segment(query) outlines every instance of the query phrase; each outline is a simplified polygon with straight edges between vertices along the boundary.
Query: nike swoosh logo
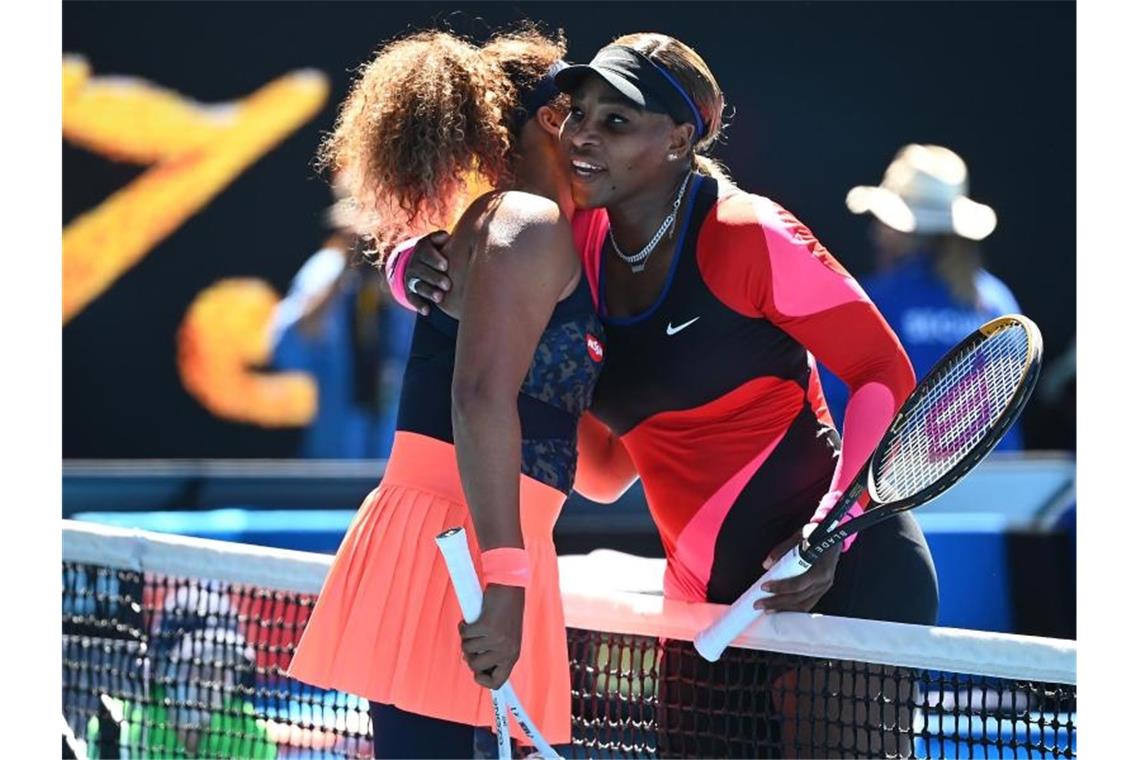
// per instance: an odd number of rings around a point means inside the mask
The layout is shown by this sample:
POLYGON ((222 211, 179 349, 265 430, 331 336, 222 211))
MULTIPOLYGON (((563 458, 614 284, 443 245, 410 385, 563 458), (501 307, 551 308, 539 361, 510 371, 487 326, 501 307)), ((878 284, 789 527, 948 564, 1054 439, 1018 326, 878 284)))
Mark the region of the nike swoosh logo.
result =
POLYGON ((671 324, 671 322, 667 324, 666 333, 669 336, 675 335, 697 321, 700 317, 699 316, 676 327, 671 324))

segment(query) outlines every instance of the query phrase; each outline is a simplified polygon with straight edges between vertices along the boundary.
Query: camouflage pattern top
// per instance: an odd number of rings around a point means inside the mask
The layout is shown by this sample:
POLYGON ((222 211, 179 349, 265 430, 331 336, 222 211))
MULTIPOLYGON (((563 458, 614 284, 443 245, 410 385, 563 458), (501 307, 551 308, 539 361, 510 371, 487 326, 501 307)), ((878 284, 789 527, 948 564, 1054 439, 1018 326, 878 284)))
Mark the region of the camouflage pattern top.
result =
MULTIPOLYGON (((522 473, 568 494, 574 482, 577 457, 577 424, 582 413, 590 405, 604 359, 604 330, 593 303, 586 277, 582 277, 572 293, 557 304, 520 389, 518 406, 522 433, 522 473)), ((427 435, 453 444, 451 422, 451 387, 458 322, 434 307, 427 316, 418 317, 403 383, 397 429, 427 435)))

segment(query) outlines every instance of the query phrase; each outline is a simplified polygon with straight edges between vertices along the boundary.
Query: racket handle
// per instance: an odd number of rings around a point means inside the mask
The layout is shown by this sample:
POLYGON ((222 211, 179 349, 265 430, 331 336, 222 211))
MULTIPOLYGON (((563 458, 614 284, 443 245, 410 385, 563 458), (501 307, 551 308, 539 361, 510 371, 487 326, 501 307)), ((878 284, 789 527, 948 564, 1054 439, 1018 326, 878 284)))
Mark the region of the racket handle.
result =
POLYGON ((730 606, 724 614, 697 635, 694 641, 696 649, 703 658, 711 662, 717 661, 728 646, 764 613, 753 608, 753 604, 758 600, 773 596, 769 592, 761 590, 761 586, 768 581, 780 580, 801 575, 811 567, 811 563, 801 557, 799 547, 795 546, 788 552, 730 606))
POLYGON ((449 572, 464 620, 468 623, 476 622, 481 613, 483 592, 474 567, 464 527, 451 529, 441 534, 435 539, 449 572))
POLYGON ((520 700, 508 680, 501 689, 506 696, 506 703, 510 711, 515 717, 520 727, 534 744, 537 752, 532 753, 531 757, 537 756, 554 760, 563 760, 557 752, 538 731, 532 728, 534 724, 529 715, 524 709, 520 700))
MULTIPOLYGON (((464 529, 460 527, 448 530, 438 536, 436 542, 447 566, 465 622, 471 623, 478 619, 481 612, 483 592, 476 573, 464 529)), ((508 721, 508 714, 514 714, 521 729, 534 743, 537 750, 543 757, 561 760, 560 756, 540 733, 526 712, 508 680, 498 689, 491 692, 499 760, 507 760, 512 757, 508 721)))
MULTIPOLYGON (((436 542, 448 569, 464 620, 468 623, 476 621, 481 613, 483 593, 474 566, 464 529, 460 527, 449 530, 437 536, 436 542)), ((503 687, 491 693, 499 760, 509 760, 512 756, 508 723, 507 696, 503 687)))

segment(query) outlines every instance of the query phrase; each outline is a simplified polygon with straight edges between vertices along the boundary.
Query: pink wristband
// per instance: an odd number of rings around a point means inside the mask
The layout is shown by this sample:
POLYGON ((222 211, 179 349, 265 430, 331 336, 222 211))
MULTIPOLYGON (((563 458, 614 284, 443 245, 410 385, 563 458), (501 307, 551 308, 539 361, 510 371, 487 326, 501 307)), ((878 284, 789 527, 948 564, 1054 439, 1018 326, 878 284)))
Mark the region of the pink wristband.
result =
POLYGON ((514 548, 500 548, 482 552, 481 557, 484 581, 488 584, 495 583, 501 585, 514 586, 526 588, 529 584, 530 578, 530 570, 528 557, 524 549, 514 548))
POLYGON ((421 237, 416 237, 403 242, 396 247, 389 257, 385 269, 386 277, 394 300, 406 309, 417 311, 408 299, 404 280, 407 267, 411 259, 411 253, 421 237))

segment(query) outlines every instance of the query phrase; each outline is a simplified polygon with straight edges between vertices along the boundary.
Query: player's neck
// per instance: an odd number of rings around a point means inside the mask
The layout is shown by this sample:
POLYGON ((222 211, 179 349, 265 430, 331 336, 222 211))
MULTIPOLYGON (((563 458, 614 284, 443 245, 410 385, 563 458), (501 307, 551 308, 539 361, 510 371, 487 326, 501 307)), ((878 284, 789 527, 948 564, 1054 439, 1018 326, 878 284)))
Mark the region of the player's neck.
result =
MULTIPOLYGON (((680 173, 669 181, 657 182, 643 192, 606 207, 613 237, 627 254, 641 250, 654 237, 669 214, 688 173, 680 173)), ((675 219, 671 231, 667 231, 662 242, 672 239, 676 232, 678 219, 675 219)), ((677 217, 682 215, 686 199, 682 197, 677 217)), ((686 191, 693 184, 690 178, 686 191)))
POLYGON ((563 216, 569 220, 573 215, 575 207, 569 182, 564 172, 551 170, 559 163, 520 160, 515 172, 515 180, 511 189, 522 191, 545 197, 557 203, 563 216))

